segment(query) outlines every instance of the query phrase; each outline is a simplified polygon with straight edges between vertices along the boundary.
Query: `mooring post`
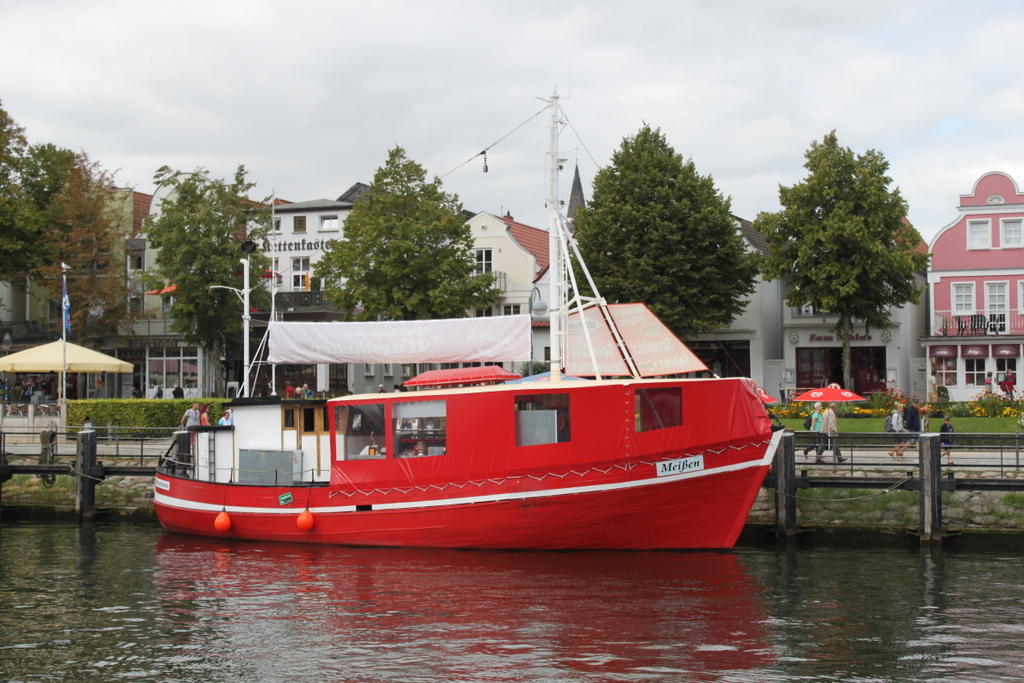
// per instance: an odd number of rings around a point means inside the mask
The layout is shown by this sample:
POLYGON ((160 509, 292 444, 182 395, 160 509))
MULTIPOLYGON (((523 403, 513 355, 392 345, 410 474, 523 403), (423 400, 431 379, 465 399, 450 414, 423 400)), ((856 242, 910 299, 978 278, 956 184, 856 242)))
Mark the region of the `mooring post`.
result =
POLYGON ((95 489, 97 481, 102 475, 97 466, 97 445, 96 432, 90 429, 81 431, 77 434, 76 473, 77 484, 76 489, 76 510, 81 517, 90 518, 95 517, 95 489), (100 477, 95 477, 98 473, 100 477))
POLYGON ((938 434, 923 434, 919 441, 919 473, 921 485, 920 494, 920 545, 941 545, 943 536, 942 529, 941 468, 940 441, 938 434))
POLYGON ((795 434, 791 431, 786 431, 782 439, 779 451, 776 455, 774 466, 776 477, 776 522, 775 529, 777 543, 793 543, 796 538, 796 515, 795 446, 795 434))

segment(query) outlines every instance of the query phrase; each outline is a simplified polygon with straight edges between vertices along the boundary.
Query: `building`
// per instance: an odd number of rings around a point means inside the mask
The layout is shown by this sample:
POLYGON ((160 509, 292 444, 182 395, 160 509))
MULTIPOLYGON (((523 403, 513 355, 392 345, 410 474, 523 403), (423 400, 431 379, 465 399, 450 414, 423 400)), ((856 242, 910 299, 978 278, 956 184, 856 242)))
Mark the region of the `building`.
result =
POLYGON ((931 244, 932 264, 928 275, 929 295, 929 327, 922 341, 927 350, 929 369, 936 393, 955 401, 967 400, 986 390, 986 378, 991 377, 994 392, 1012 371, 1013 391, 1021 387, 1017 374, 1024 334, 1024 198, 1013 178, 1003 172, 989 172, 979 177, 970 193, 961 195, 956 219, 938 232, 931 244))

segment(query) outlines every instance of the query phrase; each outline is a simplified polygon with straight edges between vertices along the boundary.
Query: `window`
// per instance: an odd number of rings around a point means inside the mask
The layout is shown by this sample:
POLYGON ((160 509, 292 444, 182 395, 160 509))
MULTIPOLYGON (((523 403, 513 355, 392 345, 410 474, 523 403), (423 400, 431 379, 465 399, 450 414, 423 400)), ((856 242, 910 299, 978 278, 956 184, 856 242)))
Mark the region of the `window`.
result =
POLYGON ((309 291, 309 278, 310 260, 307 256, 303 258, 292 258, 291 263, 291 268, 293 281, 292 286, 292 291, 309 291))
POLYGON ((1022 240, 1022 220, 1018 218, 1016 219, 1003 219, 1002 226, 1001 247, 1005 248, 1017 248, 1024 247, 1024 240, 1022 240))
POLYGON ((384 427, 384 403, 374 403, 336 407, 335 422, 340 432, 344 424, 346 459, 384 459, 386 455, 384 427))
POLYGON ((491 306, 486 308, 479 308, 475 309, 475 317, 491 317, 493 312, 491 306))
POLYGON ((966 283, 962 284, 953 284, 953 296, 954 310, 960 312, 974 312, 974 287, 973 283, 966 283))
POLYGON ((1005 333, 1008 304, 1008 282, 991 282, 986 284, 986 306, 988 314, 988 332, 1005 333))
POLYGON ((281 233, 281 218, 273 218, 273 226, 272 231, 275 233, 281 233))
POLYGON ((635 393, 634 407, 635 421, 635 431, 640 432, 679 426, 682 424, 682 387, 660 389, 638 389, 635 393))
POLYGON ((515 412, 516 446, 528 446, 567 442, 571 440, 569 401, 569 394, 560 393, 556 394, 524 395, 515 397, 515 412))
POLYGON ((520 314, 520 304, 507 304, 503 306, 503 315, 507 316, 512 315, 516 315, 520 314))
POLYGON ((364 363, 364 377, 373 377, 375 374, 374 366, 370 363, 364 363))
POLYGON ((281 273, 280 259, 275 257, 272 261, 272 266, 273 276, 277 285, 283 284, 283 277, 281 273))
POLYGON ((319 231, 337 231, 339 227, 337 214, 332 216, 324 216, 320 217, 320 222, 319 231))
POLYGON ((986 249, 990 248, 990 224, 988 220, 968 221, 968 249, 986 249))
POLYGON ((306 232, 306 216, 295 216, 293 220, 293 232, 300 233, 306 232))
POLYGON ((931 359, 932 361, 932 374, 935 376, 937 385, 949 387, 957 385, 957 361, 955 357, 935 357, 931 359))
POLYGON ((476 263, 476 274, 483 274, 492 272, 492 250, 488 248, 475 249, 476 263))
POLYGON ((984 387, 985 373, 986 358, 965 358, 965 386, 975 386, 984 387))
POLYGON ((396 458, 408 458, 443 455, 446 451, 446 401, 419 401, 418 402, 396 403, 392 405, 393 441, 396 458))

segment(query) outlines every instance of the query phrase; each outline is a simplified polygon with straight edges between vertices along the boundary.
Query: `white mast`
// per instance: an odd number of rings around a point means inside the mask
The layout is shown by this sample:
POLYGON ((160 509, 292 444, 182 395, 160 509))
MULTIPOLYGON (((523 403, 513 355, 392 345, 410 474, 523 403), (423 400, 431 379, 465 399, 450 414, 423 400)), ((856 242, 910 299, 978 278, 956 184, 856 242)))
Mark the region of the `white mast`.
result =
POLYGON ((549 240, 549 294, 551 359, 550 366, 550 381, 559 381, 562 361, 562 332, 561 318, 564 312, 563 290, 562 286, 563 268, 562 251, 559 237, 560 223, 558 197, 558 174, 562 162, 558 157, 558 142, 560 121, 559 96, 556 89, 550 100, 551 116, 549 135, 547 204, 549 240))

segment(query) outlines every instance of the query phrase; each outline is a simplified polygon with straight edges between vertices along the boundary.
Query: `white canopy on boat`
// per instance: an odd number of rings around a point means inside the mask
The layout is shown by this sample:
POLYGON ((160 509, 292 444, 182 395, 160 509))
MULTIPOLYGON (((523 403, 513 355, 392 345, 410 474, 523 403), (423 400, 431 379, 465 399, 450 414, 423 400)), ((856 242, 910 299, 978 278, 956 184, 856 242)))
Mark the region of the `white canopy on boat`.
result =
POLYGON ((422 363, 523 361, 530 359, 530 316, 526 315, 433 320, 354 322, 269 322, 269 362, 299 364, 332 363, 422 363))

